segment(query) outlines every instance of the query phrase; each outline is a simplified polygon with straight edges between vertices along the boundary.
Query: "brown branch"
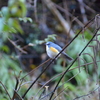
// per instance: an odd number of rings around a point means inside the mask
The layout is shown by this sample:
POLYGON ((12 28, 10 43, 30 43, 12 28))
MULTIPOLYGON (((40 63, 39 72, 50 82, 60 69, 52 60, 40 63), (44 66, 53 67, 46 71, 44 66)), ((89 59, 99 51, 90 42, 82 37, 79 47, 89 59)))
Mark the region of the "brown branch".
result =
POLYGON ((67 35, 69 33, 69 29, 70 31, 70 36, 73 37, 74 36, 74 32, 71 30, 70 30, 70 25, 69 24, 63 17, 57 9, 53 2, 50 0, 43 0, 44 3, 50 10, 60 23, 63 27, 67 35))
POLYGON ((32 73, 40 67, 44 65, 46 63, 50 61, 52 59, 49 59, 47 60, 38 66, 34 69, 30 71, 30 72, 20 79, 21 80, 22 80, 27 76, 32 73))
POLYGON ((36 9, 37 4, 37 0, 34 0, 34 13, 36 22, 38 23, 37 12, 37 7, 36 9))
POLYGON ((63 12, 68 16, 69 16, 75 20, 82 28, 84 25, 78 18, 74 16, 69 12, 60 6, 56 4, 54 4, 57 8, 58 9, 63 12))
POLYGON ((15 98, 11 100, 23 100, 19 94, 18 94, 16 90, 14 90, 15 96, 15 98))
POLYGON ((1 86, 2 85, 6 92, 10 100, 11 100, 10 94, 8 92, 6 88, 2 82, 0 81, 1 86))
MULTIPOLYGON (((15 86, 13 95, 12 100, 16 100, 14 99, 17 98, 18 94, 17 92, 18 92, 19 80, 20 76, 22 71, 21 70, 18 76, 18 78, 15 74, 16 81, 16 85, 15 86), (17 94, 16 95, 16 93, 17 93, 17 94)), ((22 100, 22 99, 21 98, 21 100, 22 100)))
POLYGON ((12 99, 13 100, 16 98, 16 92, 15 92, 17 89, 19 82, 18 78, 16 76, 16 83, 15 88, 14 91, 15 89, 12 99))
POLYGON ((8 38, 8 39, 12 45, 20 51, 25 54, 27 54, 27 52, 22 49, 21 48, 17 46, 15 42, 8 38))
POLYGON ((86 23, 88 21, 87 18, 86 14, 85 13, 85 9, 83 5, 84 4, 83 0, 76 0, 79 2, 81 14, 82 14, 83 22, 84 23, 86 23))
POLYGON ((46 63, 50 61, 52 59, 49 59, 47 60, 34 69, 32 70, 27 74, 20 79, 21 80, 18 90, 19 90, 22 85, 23 79, 27 76, 34 72, 35 71, 40 67, 44 65, 46 63))
MULTIPOLYGON (((77 76, 80 72, 78 73, 73 76, 60 86, 58 88, 62 86, 66 83, 68 82, 77 76)), ((58 96, 55 96, 53 100, 56 100, 57 98, 68 86, 65 87, 65 88, 60 91, 57 95, 58 96)))
MULTIPOLYGON (((97 90, 100 89, 100 86, 97 87, 97 88, 92 91, 91 90, 89 94, 88 92, 88 94, 77 97, 74 99, 72 100, 77 100, 84 97, 88 96, 93 93, 97 90)), ((99 99, 100 99, 100 98, 99 97, 99 99)))

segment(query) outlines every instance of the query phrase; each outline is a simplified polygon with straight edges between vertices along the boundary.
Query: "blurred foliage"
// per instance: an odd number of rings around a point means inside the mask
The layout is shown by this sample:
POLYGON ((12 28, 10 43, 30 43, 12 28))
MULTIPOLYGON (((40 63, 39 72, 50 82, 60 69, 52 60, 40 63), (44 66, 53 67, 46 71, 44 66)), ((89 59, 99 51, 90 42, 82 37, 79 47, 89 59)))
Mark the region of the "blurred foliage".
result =
MULTIPOLYGON (((25 16, 26 16, 26 10, 27 12, 25 2, 24 0, 17 0, 17 3, 16 0, 9 0, 8 5, 7 7, 2 7, 0 14, 1 18, 0 16, 0 52, 1 50, 0 55, 0 80, 4 85, 7 89, 7 90, 11 97, 12 97, 13 94, 13 90, 15 86, 16 79, 15 77, 19 75, 19 74, 22 69, 19 67, 20 65, 18 61, 15 56, 13 56, 13 53, 10 53, 10 49, 5 43, 7 40, 7 38, 11 38, 12 37, 12 33, 19 33, 17 32, 23 33, 23 31, 20 25, 19 18, 18 20, 19 16, 21 18, 25 16), (12 59, 11 55, 12 56, 14 57, 12 59)), ((1 84, 0 87, 0 100, 9 100, 9 99, 3 87, 2 86, 1 84)), ((25 74, 24 72, 21 76, 25 75, 25 74)))
MULTIPOLYGON (((18 76, 21 70, 19 67, 19 64, 14 60, 10 58, 10 56, 5 55, 7 54, 0 54, 1 57, 0 58, 1 59, 0 62, 0 71, 1 69, 0 76, 0 81, 4 84, 8 91, 11 96, 12 96, 13 90, 15 85, 16 79, 15 77, 18 76)), ((5 91, 1 85, 0 86, 0 90, 2 95, 0 97, 1 100, 4 98, 8 99, 8 97, 5 92, 5 91)), ((24 72, 23 75, 25 75, 24 72)))
POLYGON ((29 21, 30 22, 32 23, 32 19, 28 17, 22 17, 24 18, 19 18, 19 20, 25 22, 25 23, 29 21))
POLYGON ((25 1, 19 0, 18 1, 17 3, 16 0, 9 0, 8 5, 8 7, 2 7, 1 11, 0 15, 1 13, 0 24, 1 22, 0 26, 0 30, 1 44, 0 46, 2 47, 3 45, 3 41, 7 40, 7 37, 11 37, 12 36, 8 34, 13 33, 17 33, 18 32, 23 33, 23 31, 21 27, 19 22, 18 17, 22 17, 26 16, 26 10, 25 1))
POLYGON ((46 38, 43 40, 35 40, 35 44, 41 44, 45 43, 49 41, 55 41, 56 40, 56 36, 58 35, 54 34, 51 34, 53 35, 48 35, 47 38, 46 38))
MULTIPOLYGON (((78 96, 86 93, 85 89, 87 88, 83 86, 87 86, 86 85, 89 87, 87 91, 93 90, 96 85, 96 81, 97 83, 98 78, 100 75, 99 71, 100 67, 98 66, 100 62, 97 63, 98 69, 98 70, 96 69, 95 71, 95 67, 96 68, 94 64, 88 65, 84 65, 85 64, 91 62, 93 62, 93 58, 97 61, 99 60, 99 56, 96 52, 96 57, 95 59, 94 56, 94 52, 92 47, 88 47, 90 46, 94 46, 97 50, 97 41, 92 41, 80 57, 79 63, 78 64, 78 60, 75 62, 71 68, 72 69, 69 73, 68 71, 65 76, 63 81, 62 81, 60 85, 62 85, 62 88, 64 84, 64 88, 66 88, 67 93, 67 97, 65 97, 69 100, 74 98, 76 94, 77 96, 78 94, 78 96), (74 75, 74 79, 70 79, 72 80, 69 82, 66 81, 73 77, 74 75), (83 66, 79 68, 75 68, 82 65, 83 65, 85 66, 83 66), (88 81, 91 83, 87 84, 87 82, 88 81), (81 88, 84 88, 82 91, 81 88), (92 79, 92 84, 91 82, 92 79), (85 53, 87 54, 84 54, 85 53), (73 69, 74 68, 76 69, 73 69)), ((78 57, 78 55, 83 49, 86 45, 92 36, 91 36, 88 31, 84 32, 84 37, 85 37, 84 39, 82 35, 80 35, 67 49, 68 52, 67 52, 71 57, 76 58, 77 55, 78 57)), ((57 61, 57 63, 54 67, 54 70, 58 73, 62 73, 60 72, 65 71, 68 65, 65 68, 62 64, 63 61, 60 57, 57 61)), ((54 81, 58 81, 60 79, 58 78, 54 81)), ((98 36, 98 40, 99 42, 99 38, 98 36)))

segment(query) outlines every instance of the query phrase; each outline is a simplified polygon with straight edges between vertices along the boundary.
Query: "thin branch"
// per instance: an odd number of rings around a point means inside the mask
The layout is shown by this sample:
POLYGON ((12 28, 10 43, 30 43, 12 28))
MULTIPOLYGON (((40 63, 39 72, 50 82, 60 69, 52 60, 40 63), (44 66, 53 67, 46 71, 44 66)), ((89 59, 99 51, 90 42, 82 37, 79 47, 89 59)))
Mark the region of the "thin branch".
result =
MULTIPOLYGON (((70 13, 60 6, 56 4, 54 5, 61 11, 65 13, 69 16, 73 18, 81 27, 84 27, 84 25, 78 18, 74 16, 70 13)), ((88 30, 90 33, 92 32, 88 29, 88 30)), ((87 29, 86 26, 85 29, 87 29)), ((90 26, 89 23, 88 25, 90 26)))
POLYGON ((0 81, 1 86, 2 85, 6 92, 10 100, 11 100, 10 94, 8 92, 6 88, 2 82, 0 81))
POLYGON ((83 5, 84 4, 83 0, 76 0, 79 2, 81 14, 82 14, 83 22, 84 23, 86 23, 88 21, 87 18, 86 14, 85 13, 85 9, 83 5))
MULTIPOLYGON (((69 31, 70 30, 70 26, 68 22, 64 19, 60 12, 59 12, 54 4, 51 0, 43 0, 44 3, 50 10, 60 23, 63 27, 67 35, 69 31)), ((72 37, 75 35, 72 29, 71 28, 70 35, 72 37)))
POLYGON ((36 21, 38 24, 37 12, 37 7, 36 9, 37 4, 37 0, 34 0, 34 13, 36 21))
POLYGON ((76 100, 83 97, 88 96, 93 93, 100 88, 100 87, 98 87, 89 93, 88 94, 77 97, 74 99, 72 100, 76 100))
POLYGON ((49 59, 47 60, 38 66, 34 69, 33 68, 30 72, 20 79, 21 80, 22 80, 27 76, 34 72, 35 71, 40 67, 44 65, 46 63, 50 61, 52 59, 49 59))
MULTIPOLYGON (((48 59, 48 60, 44 62, 34 69, 30 71, 30 72, 20 79, 21 81, 21 85, 20 83, 19 88, 18 91, 22 85, 23 79, 27 76, 35 71, 40 67, 44 65, 46 63, 50 61, 52 59, 48 59)), ((33 82, 32 81, 32 83, 33 83, 33 82)))
POLYGON ((18 92, 19 88, 18 90, 19 83, 19 79, 22 71, 20 71, 18 77, 15 75, 16 80, 16 84, 14 89, 14 93, 12 99, 13 100, 18 97, 15 97, 19 94, 18 93, 16 95, 16 92, 18 92))
POLYGON ((27 54, 27 52, 22 49, 21 48, 17 46, 15 42, 8 38, 8 41, 9 39, 10 43, 12 43, 12 45, 20 51, 25 54, 27 54))
MULTIPOLYGON (((78 73, 72 77, 68 80, 58 87, 57 88, 57 89, 61 87, 72 79, 80 73, 78 73)), ((53 91, 52 91, 43 97, 38 100, 41 100, 50 95, 53 91)), ((55 96, 54 100, 56 98, 55 96)))
POLYGON ((93 13, 97 13, 96 12, 95 10, 91 8, 87 5, 84 3, 83 4, 83 5, 85 8, 93 13))
MULTIPOLYGON (((60 86, 58 87, 61 87, 68 82, 77 76, 81 71, 80 72, 76 74, 68 80, 65 82, 60 86)), ((68 87, 66 86, 63 90, 58 93, 57 96, 54 96, 56 97, 52 100, 55 100, 64 90, 68 87)))
POLYGON ((15 89, 12 99, 13 100, 16 98, 16 94, 15 91, 17 90, 19 82, 18 78, 16 76, 16 83, 15 88, 14 91, 15 89))
POLYGON ((15 96, 17 98, 11 99, 14 100, 23 100, 19 94, 18 94, 16 90, 14 90, 15 96))
POLYGON ((67 15, 73 18, 74 20, 75 18, 75 20, 82 28, 84 25, 78 18, 74 16, 66 10, 60 6, 54 3, 54 4, 57 8, 58 9, 63 12, 67 15))

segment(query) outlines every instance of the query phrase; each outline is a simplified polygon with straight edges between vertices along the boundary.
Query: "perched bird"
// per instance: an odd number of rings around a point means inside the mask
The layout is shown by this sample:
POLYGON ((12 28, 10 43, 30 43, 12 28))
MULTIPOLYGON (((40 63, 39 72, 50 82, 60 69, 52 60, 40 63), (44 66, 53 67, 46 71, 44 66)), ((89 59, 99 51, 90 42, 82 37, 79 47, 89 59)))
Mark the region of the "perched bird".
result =
MULTIPOLYGON (((48 56, 53 59, 53 57, 54 59, 57 55, 62 49, 60 46, 52 42, 47 42, 46 45, 46 51, 48 56)), ((74 60, 70 57, 63 51, 61 54, 66 56, 67 60, 69 61, 74 60)))

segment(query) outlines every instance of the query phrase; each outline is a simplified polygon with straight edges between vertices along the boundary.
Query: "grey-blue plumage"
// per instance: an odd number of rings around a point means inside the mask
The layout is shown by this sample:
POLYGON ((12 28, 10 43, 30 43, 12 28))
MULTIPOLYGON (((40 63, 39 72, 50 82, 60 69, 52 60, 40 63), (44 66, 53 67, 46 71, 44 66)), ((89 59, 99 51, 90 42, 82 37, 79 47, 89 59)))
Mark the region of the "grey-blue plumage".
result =
MULTIPOLYGON (((46 49, 47 53, 50 58, 54 58, 62 49, 60 46, 52 42, 47 42, 46 45, 46 49), (52 47, 54 48, 59 52, 53 52, 49 49, 52 47)), ((61 54, 65 55, 67 59, 68 60, 70 60, 68 61, 74 60, 70 57, 63 51, 61 54)))

